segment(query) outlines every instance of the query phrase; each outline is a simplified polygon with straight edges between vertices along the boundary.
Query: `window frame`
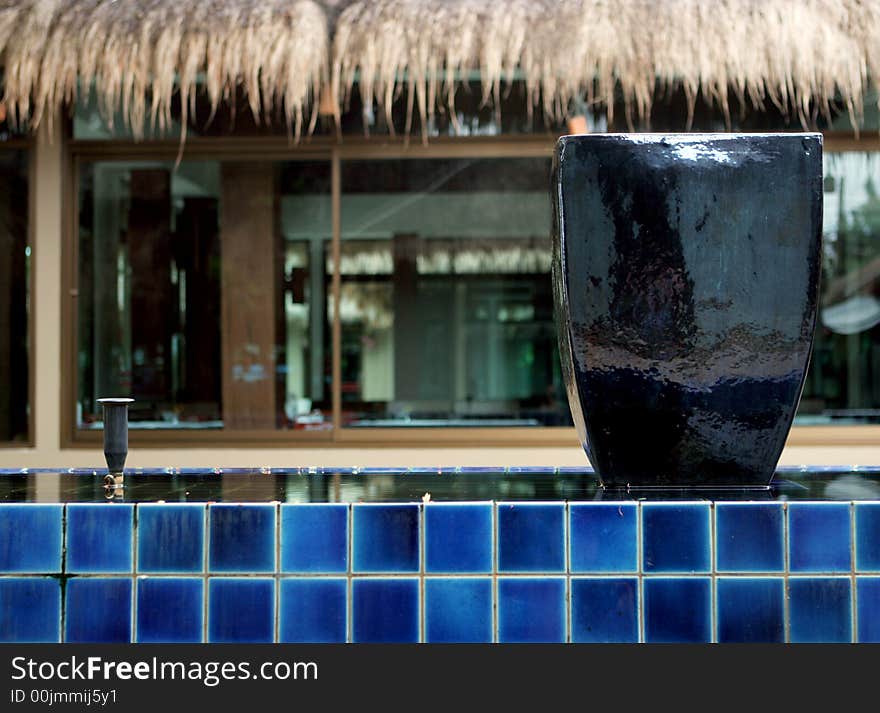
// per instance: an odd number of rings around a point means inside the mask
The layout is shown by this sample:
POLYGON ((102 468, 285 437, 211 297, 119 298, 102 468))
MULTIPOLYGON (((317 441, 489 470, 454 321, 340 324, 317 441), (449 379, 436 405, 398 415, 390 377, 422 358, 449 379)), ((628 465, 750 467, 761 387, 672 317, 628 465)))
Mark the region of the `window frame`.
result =
MULTIPOLYGON (((353 447, 390 448, 456 447, 461 448, 505 447, 574 447, 579 443, 574 427, 400 427, 341 427, 341 323, 339 318, 341 222, 341 164, 344 160, 491 158, 551 158, 557 135, 549 133, 484 137, 437 137, 424 144, 416 137, 346 137, 342 142, 330 137, 314 137, 293 145, 286 137, 189 138, 182 151, 178 141, 73 140, 68 129, 64 142, 62 254, 62 339, 61 448, 96 448, 102 441, 102 433, 78 428, 74 417, 77 394, 77 357, 78 221, 79 173, 82 163, 94 161, 157 159, 174 161, 180 154, 184 160, 287 161, 329 161, 331 168, 331 248, 335 270, 331 277, 330 294, 334 304, 334 318, 330 326, 332 430, 316 431, 218 429, 201 431, 188 429, 130 430, 131 445, 142 448, 226 447, 231 448, 272 447, 276 448, 353 447)), ((787 446, 875 446, 880 444, 880 424, 862 425, 792 425, 787 446)), ((844 132, 824 132, 824 151, 880 151, 880 135, 856 137, 844 132)), ((33 446, 33 423, 29 435, 33 446)), ((29 183, 32 198, 34 180, 29 183)))
POLYGON ((0 439, 0 449, 34 448, 36 444, 35 437, 35 426, 36 397, 35 346, 36 284, 38 277, 33 269, 33 252, 36 248, 35 241, 35 206, 36 186, 35 175, 36 159, 34 147, 34 140, 30 137, 16 137, 0 143, 0 152, 23 151, 26 155, 27 177, 27 244, 31 249, 31 277, 28 287, 27 295, 29 302, 29 308, 27 313, 28 383, 28 408, 27 435, 25 439, 17 441, 0 439))

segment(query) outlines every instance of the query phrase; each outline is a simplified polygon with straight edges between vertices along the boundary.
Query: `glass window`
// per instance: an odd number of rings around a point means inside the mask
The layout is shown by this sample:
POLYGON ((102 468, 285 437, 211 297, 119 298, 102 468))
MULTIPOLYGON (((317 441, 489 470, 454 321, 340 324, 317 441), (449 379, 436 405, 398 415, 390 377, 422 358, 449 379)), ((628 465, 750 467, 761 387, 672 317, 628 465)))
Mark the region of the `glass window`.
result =
POLYGON ((551 251, 549 237, 549 159, 474 159, 347 161, 342 164, 340 298, 343 425, 351 427, 378 426, 509 426, 568 425, 570 420, 559 370, 550 275, 551 251))
POLYGON ((331 407, 329 328, 326 321, 329 277, 324 268, 331 240, 329 162, 256 162, 184 161, 138 161, 84 162, 79 179, 78 424, 85 428, 100 425, 99 397, 129 395, 136 399, 130 417, 134 428, 328 429, 331 407))
MULTIPOLYGON (((507 134, 530 134, 536 132, 563 132, 564 121, 545 116, 540 106, 530 108, 525 81, 520 79, 506 84, 499 97, 499 107, 484 103, 478 73, 471 72, 472 77, 461 82, 456 89, 454 113, 449 110, 444 93, 424 128, 417 108, 411 112, 411 132, 414 137, 420 136, 423 128, 428 136, 483 136, 507 134)), ((283 113, 276 109, 255 120, 246 96, 239 91, 231 101, 223 101, 213 112, 206 92, 202 89, 194 94, 186 119, 187 138, 235 137, 287 137, 289 133, 283 113)), ((409 111, 406 91, 396 92, 389 113, 374 100, 365 107, 357 85, 340 107, 340 132, 351 136, 405 134, 409 111)), ((74 108, 72 127, 73 138, 77 140, 132 140, 135 134, 127 124, 121 111, 110 117, 100 107, 94 92, 81 94, 74 108)), ((163 130, 146 122, 139 133, 146 139, 178 140, 180 134, 182 118, 179 93, 170 106, 171 121, 163 130)), ((331 105, 320 105, 311 134, 320 137, 336 136, 337 128, 331 105)), ((604 113, 583 107, 596 131, 605 127, 604 113)), ((302 136, 307 136, 312 108, 307 106, 302 136)))
POLYGON ((0 442, 13 442, 26 441, 28 437, 29 409, 29 368, 28 327, 30 269, 30 250, 28 238, 28 184, 26 151, 0 151, 0 442))
POLYGON ((797 418, 797 423, 880 423, 880 274, 880 153, 841 152, 825 154, 823 266, 819 315, 811 363, 797 418))

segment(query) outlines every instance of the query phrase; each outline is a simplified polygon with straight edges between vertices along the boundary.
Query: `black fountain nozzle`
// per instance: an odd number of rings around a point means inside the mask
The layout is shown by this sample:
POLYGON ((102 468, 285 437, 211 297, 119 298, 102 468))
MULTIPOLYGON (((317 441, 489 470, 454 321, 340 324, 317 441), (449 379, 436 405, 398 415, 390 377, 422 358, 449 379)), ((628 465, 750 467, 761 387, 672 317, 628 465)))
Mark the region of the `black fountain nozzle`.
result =
MULTIPOLYGON (((121 489, 125 463, 128 453, 128 406, 135 400, 130 398, 103 398, 97 400, 103 407, 103 437, 104 453, 109 472, 105 480, 105 487, 109 489, 121 489)), ((121 495, 121 491, 116 494, 121 495)))

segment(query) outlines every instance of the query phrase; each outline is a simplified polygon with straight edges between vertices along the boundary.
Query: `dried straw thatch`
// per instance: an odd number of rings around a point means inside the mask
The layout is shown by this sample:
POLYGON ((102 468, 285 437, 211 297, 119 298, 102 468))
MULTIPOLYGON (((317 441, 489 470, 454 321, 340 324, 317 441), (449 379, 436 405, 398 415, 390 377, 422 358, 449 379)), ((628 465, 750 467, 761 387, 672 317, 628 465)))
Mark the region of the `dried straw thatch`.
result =
POLYGON ((656 89, 683 88, 692 114, 698 95, 718 106, 729 117, 731 95, 760 107, 769 102, 808 125, 811 112, 828 109, 829 102, 842 99, 856 124, 870 82, 880 82, 880 3, 875 0, 504 0, 357 0, 342 12, 336 25, 332 74, 336 94, 345 101, 357 78, 362 97, 373 97, 390 114, 391 101, 401 90, 408 90, 407 128, 411 122, 413 101, 425 123, 440 102, 452 108, 457 85, 456 69, 480 68, 484 100, 494 98, 496 109, 502 84, 518 73, 527 86, 530 108, 539 106, 550 119, 564 116, 575 98, 604 104, 609 115, 614 109, 615 90, 622 95, 630 127, 634 116, 649 117, 656 89))
POLYGON ((8 0, 0 6, 0 48, 4 52, 5 100, 14 119, 29 117, 32 127, 51 120, 57 109, 93 82, 98 101, 108 122, 118 110, 137 138, 148 125, 164 130, 171 122, 172 96, 180 91, 183 132, 188 114, 194 105, 197 80, 203 77, 212 110, 241 88, 257 120, 274 109, 282 110, 291 129, 298 137, 308 105, 328 72, 329 34, 324 8, 308 0, 8 0))
POLYGON ((344 104, 356 83, 367 113, 376 102, 390 119, 392 102, 404 92, 407 100, 406 133, 417 110, 423 127, 438 107, 448 108, 455 123, 455 97, 464 71, 479 70, 484 101, 499 108, 502 89, 514 76, 525 80, 529 111, 538 107, 550 120, 564 117, 576 99, 601 104, 612 114, 616 96, 622 96, 628 122, 649 117, 656 90, 682 88, 692 111, 699 95, 729 115, 732 98, 760 107, 772 104, 807 124, 833 101, 843 101, 855 125, 858 121, 866 92, 880 82, 880 0, 353 0, 0 0, 0 47, 5 63, 5 98, 13 119, 28 116, 33 127, 48 119, 81 88, 92 85, 107 118, 120 111, 137 136, 148 126, 168 127, 174 93, 180 91, 184 125, 194 103, 197 79, 203 79, 213 109, 241 88, 257 120, 280 110, 297 136, 309 115, 314 123, 317 90, 328 81, 332 95, 344 104))

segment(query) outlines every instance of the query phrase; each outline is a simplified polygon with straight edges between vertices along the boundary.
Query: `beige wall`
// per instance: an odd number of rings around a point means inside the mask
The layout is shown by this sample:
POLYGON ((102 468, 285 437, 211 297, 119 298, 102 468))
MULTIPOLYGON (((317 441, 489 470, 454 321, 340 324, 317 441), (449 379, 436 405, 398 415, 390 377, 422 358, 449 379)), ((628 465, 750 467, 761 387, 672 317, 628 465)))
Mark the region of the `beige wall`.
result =
MULTIPOLYGON (((0 449, 0 467, 68 467, 103 466, 103 457, 99 449, 60 449, 61 332, 60 323, 61 245, 60 238, 62 213, 61 186, 62 145, 59 136, 48 137, 44 131, 37 144, 35 165, 34 236, 34 278, 33 327, 35 331, 35 448, 0 449)), ((225 449, 213 446, 209 448, 163 449, 136 449, 130 454, 129 465, 166 467, 283 466, 371 466, 539 465, 560 466, 585 465, 587 460, 574 442, 571 447, 535 448, 307 448, 283 449, 279 448, 225 449)), ((880 443, 876 445, 846 446, 793 446, 786 449, 780 462, 789 465, 814 464, 880 464, 880 443)))

